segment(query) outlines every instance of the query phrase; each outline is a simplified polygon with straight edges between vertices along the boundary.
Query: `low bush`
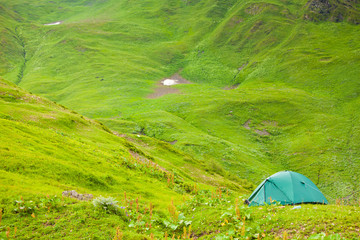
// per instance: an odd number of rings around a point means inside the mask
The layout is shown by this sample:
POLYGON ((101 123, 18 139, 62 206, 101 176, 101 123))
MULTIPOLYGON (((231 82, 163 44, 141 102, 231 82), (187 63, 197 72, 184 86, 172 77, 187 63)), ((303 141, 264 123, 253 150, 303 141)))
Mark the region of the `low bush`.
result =
POLYGON ((95 208, 100 209, 102 209, 109 213, 117 213, 119 209, 118 203, 119 202, 114 199, 116 198, 110 197, 104 197, 100 196, 100 197, 95 198, 92 202, 95 208))

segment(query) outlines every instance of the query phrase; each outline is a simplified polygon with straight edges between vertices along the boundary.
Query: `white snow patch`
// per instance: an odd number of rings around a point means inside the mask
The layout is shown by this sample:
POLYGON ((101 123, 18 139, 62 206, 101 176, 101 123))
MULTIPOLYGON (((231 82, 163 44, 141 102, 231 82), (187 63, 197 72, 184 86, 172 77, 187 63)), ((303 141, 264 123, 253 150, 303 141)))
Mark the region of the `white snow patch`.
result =
POLYGON ((58 21, 58 22, 49 23, 47 24, 43 24, 46 26, 54 25, 58 25, 62 23, 62 21, 58 21))
POLYGON ((162 81, 162 84, 165 86, 169 86, 178 84, 178 80, 170 79, 166 79, 162 81))

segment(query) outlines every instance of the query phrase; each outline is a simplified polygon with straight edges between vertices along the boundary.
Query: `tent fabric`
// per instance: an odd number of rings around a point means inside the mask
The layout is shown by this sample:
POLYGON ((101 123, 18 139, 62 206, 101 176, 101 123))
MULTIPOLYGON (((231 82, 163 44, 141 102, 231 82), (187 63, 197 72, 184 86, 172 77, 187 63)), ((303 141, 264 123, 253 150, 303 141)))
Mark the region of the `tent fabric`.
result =
POLYGON ((290 171, 281 171, 269 177, 262 182, 254 191, 249 198, 249 206, 255 206, 264 205, 265 203, 270 204, 277 202, 283 205, 307 203, 311 203, 328 204, 327 200, 321 192, 313 182, 302 174, 290 171))

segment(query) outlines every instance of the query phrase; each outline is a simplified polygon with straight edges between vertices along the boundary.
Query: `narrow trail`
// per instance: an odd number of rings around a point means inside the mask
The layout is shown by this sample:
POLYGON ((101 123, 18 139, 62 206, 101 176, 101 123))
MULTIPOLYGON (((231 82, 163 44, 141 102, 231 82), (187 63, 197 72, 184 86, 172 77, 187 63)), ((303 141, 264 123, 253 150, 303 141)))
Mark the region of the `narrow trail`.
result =
POLYGON ((25 43, 18 30, 18 27, 16 27, 15 30, 15 34, 14 36, 15 38, 18 42, 22 48, 22 52, 23 62, 20 67, 19 72, 17 76, 16 82, 14 82, 18 85, 20 84, 23 79, 24 73, 26 67, 27 61, 27 54, 25 46, 25 43))

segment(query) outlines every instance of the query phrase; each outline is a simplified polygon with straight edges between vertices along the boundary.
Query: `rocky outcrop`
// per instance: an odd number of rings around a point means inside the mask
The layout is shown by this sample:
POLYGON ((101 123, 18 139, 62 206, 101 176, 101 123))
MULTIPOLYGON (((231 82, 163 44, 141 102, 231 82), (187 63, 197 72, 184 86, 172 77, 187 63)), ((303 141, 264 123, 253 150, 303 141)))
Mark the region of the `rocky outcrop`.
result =
POLYGON ((307 10, 304 15, 304 19, 312 21, 327 21, 338 22, 347 21, 354 24, 360 24, 360 11, 357 6, 358 4, 358 0, 309 0, 307 4, 307 10))
POLYGON ((84 201, 90 201, 93 197, 93 195, 91 194, 80 194, 75 191, 76 190, 73 190, 69 191, 64 191, 62 194, 62 196, 67 197, 69 197, 84 201))

